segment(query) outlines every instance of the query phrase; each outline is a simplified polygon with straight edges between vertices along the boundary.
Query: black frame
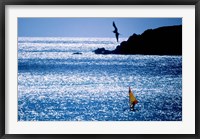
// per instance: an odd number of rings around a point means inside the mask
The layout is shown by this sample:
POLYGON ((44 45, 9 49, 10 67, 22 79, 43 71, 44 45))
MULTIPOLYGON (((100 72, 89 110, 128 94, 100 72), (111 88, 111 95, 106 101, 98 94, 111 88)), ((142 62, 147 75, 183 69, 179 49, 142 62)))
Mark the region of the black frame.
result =
POLYGON ((200 44, 200 0, 0 0, 0 57, 0 86, 0 137, 3 139, 11 139, 15 138, 18 139, 25 138, 23 139, 32 138, 37 138, 44 139, 51 138, 49 139, 66 138, 75 138, 73 139, 86 138, 106 139, 115 138, 120 139, 125 138, 130 139, 134 138, 135 139, 153 138, 157 138, 169 139, 167 138, 176 139, 200 139, 200 133, 199 120, 200 112, 199 108, 200 104, 199 86, 199 82, 200 76, 198 72, 200 68, 199 59, 200 58, 199 54, 200 48, 199 50, 200 44), (37 134, 19 135, 13 134, 9 135, 5 134, 5 77, 5 5, 195 5, 195 134, 143 134, 145 135, 139 134, 123 134, 119 135, 115 134, 116 135, 110 134, 103 134, 99 135, 95 134, 83 135, 61 134, 57 135, 47 134, 37 134))

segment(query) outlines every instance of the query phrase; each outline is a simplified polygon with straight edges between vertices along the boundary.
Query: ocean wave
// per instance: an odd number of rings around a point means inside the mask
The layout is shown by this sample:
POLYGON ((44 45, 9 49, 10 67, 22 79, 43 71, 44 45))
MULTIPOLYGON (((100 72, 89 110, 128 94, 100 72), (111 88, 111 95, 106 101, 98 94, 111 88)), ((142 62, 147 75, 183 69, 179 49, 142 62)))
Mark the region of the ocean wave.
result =
POLYGON ((117 44, 115 39, 105 38, 55 38, 20 38, 18 40, 18 121, 182 121, 182 56, 164 56, 142 55, 95 55, 92 50, 104 45, 112 50, 117 44), (129 111, 128 87, 130 86, 139 102, 135 107, 136 111, 129 111), (74 55, 73 52, 79 52, 83 54, 74 55))

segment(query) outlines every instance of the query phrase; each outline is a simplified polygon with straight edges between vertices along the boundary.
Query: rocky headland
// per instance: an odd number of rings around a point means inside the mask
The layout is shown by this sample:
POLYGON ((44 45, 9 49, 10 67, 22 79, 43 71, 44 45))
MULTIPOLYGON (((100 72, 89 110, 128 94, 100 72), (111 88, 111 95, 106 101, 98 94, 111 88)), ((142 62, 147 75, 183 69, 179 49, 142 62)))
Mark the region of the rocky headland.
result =
POLYGON ((149 29, 145 31, 141 34, 140 35, 136 34, 132 34, 127 41, 120 42, 122 43, 116 47, 116 49, 111 51, 104 48, 99 48, 93 51, 97 54, 121 54, 128 55, 133 54, 152 55, 182 55, 182 25, 177 25, 175 26, 169 26, 161 27, 154 29, 149 29))

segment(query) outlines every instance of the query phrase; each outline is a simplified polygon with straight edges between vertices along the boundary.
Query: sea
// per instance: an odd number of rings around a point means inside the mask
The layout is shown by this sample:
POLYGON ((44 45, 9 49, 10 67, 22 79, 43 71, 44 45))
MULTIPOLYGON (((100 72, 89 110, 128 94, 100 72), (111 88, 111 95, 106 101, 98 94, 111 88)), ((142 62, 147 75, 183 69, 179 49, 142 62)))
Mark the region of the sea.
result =
MULTIPOLYGON (((116 55, 112 54, 108 55, 95 54, 93 50, 103 47, 108 50, 114 50, 119 43, 113 38, 103 38, 49 37, 18 37, 18 121, 182 121, 182 56, 139 55, 116 55), (129 86, 138 102, 135 106, 134 111, 131 111, 129 105, 129 86)), ((128 39, 126 38, 120 38, 120 42, 128 39)))

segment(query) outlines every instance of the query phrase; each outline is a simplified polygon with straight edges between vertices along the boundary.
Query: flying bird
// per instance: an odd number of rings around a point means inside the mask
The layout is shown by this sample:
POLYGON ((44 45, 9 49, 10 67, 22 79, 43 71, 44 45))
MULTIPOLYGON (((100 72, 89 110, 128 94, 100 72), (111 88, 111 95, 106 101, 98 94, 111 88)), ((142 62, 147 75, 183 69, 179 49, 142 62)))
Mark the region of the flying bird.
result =
POLYGON ((118 43, 118 39, 119 35, 118 30, 116 26, 114 20, 113 22, 113 27, 116 29, 112 32, 114 33, 115 33, 115 35, 118 43))

